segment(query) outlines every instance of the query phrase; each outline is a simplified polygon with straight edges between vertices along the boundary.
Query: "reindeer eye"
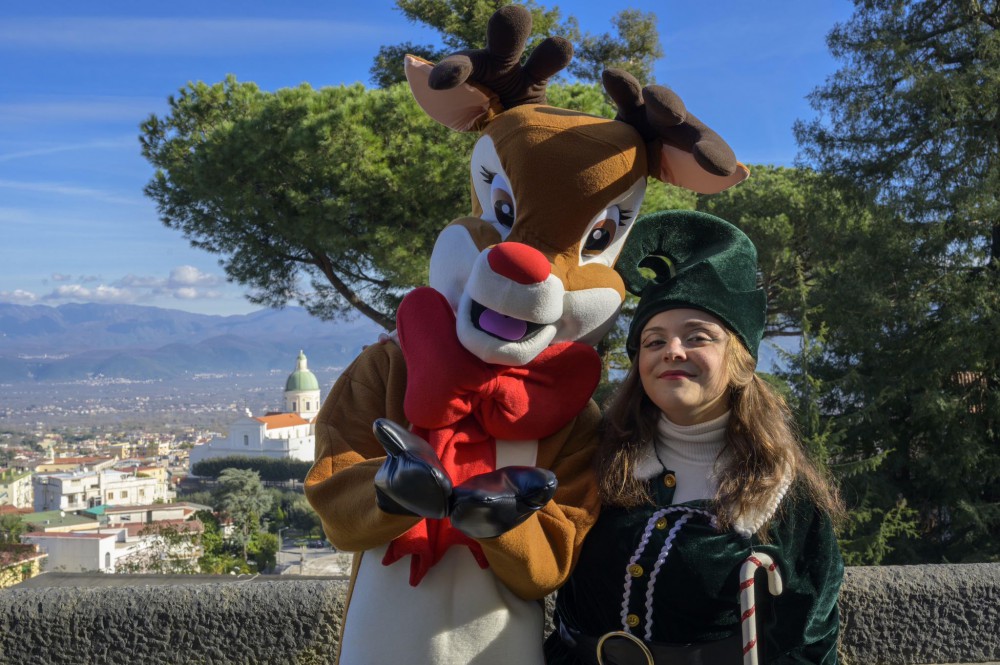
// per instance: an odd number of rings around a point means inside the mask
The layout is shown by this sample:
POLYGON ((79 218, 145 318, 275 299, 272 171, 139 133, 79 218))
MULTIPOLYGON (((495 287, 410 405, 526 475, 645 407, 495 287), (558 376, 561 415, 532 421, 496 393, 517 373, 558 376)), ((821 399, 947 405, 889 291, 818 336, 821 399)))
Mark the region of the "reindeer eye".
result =
POLYGON ((625 227, 625 222, 631 218, 631 211, 623 211, 617 206, 612 206, 601 214, 591 226, 583 241, 582 256, 594 256, 600 254, 613 242, 621 227, 625 227))
POLYGON ((597 254, 603 251, 613 241, 617 224, 614 220, 609 219, 605 219, 591 229, 584 244, 584 254, 597 254))
POLYGON ((492 178, 490 195, 491 199, 491 204, 496 221, 502 226, 509 229, 513 226, 516 212, 514 198, 506 181, 501 175, 496 175, 492 178))

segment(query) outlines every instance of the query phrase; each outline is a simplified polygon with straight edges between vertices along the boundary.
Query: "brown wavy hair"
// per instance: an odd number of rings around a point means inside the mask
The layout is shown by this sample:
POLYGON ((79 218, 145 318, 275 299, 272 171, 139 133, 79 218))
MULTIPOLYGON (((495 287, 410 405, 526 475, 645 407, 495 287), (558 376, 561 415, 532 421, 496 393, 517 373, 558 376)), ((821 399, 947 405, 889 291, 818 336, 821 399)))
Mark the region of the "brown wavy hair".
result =
MULTIPOLYGON (((731 452, 728 462, 720 471, 714 503, 720 529, 728 528, 742 515, 765 509, 783 479, 786 466, 792 471, 793 483, 800 485, 819 508, 829 514, 836 523, 843 517, 843 509, 835 488, 808 458, 795 432, 791 411, 783 398, 756 374, 756 361, 734 335, 729 334, 725 354, 725 367, 728 377, 730 415, 726 431, 726 450, 731 452)), ((654 441, 661 410, 647 397, 634 362, 622 385, 607 405, 602 426, 602 441, 597 457, 600 491, 603 503, 624 507, 636 507, 653 503, 645 482, 637 478, 631 472, 646 447, 654 441)), ((766 526, 759 535, 766 538, 766 526)))

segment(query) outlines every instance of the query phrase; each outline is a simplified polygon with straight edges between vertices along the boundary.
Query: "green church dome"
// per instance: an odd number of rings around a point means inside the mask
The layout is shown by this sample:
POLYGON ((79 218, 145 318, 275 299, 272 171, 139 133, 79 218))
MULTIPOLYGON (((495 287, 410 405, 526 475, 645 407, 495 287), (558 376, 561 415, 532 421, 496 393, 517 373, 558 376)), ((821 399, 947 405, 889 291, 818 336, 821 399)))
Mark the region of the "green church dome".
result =
POLYGON ((296 370, 291 373, 287 380, 285 390, 286 392, 301 391, 318 391, 320 390, 318 381, 314 374, 307 369, 307 360, 304 352, 300 351, 297 361, 297 365, 296 370))

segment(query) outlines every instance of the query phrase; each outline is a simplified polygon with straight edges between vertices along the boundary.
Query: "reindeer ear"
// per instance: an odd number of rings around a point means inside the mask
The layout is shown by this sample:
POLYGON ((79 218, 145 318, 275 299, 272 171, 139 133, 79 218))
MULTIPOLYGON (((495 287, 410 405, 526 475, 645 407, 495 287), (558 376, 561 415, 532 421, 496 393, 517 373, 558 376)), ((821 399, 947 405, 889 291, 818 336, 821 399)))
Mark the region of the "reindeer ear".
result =
POLYGON ((452 129, 459 131, 468 131, 481 129, 499 110, 499 100, 495 94, 490 94, 475 86, 465 83, 447 90, 435 90, 430 87, 428 80, 434 64, 412 55, 406 55, 404 61, 404 69, 412 94, 419 105, 431 118, 452 129))
POLYGON ((750 174, 749 169, 740 162, 736 162, 736 169, 729 175, 717 175, 706 169, 698 162, 693 153, 656 140, 651 146, 650 175, 658 180, 702 194, 714 194, 725 190, 747 179, 750 174), (659 147, 659 153, 655 154, 655 147, 659 147))

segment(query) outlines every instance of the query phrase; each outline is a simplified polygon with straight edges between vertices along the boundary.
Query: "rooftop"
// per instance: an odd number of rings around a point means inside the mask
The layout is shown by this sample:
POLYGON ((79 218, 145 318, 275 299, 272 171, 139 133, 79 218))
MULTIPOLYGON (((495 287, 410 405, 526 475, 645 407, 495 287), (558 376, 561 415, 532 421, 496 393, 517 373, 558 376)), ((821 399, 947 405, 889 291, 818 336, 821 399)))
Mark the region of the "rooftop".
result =
POLYGON ((42 532, 34 531, 23 534, 22 538, 30 537, 35 538, 60 539, 94 539, 117 538, 118 534, 124 527, 107 527, 105 531, 95 532, 86 531, 82 532, 42 532))
POLYGON ((50 527, 78 525, 88 523, 94 523, 93 519, 70 513, 65 513, 64 511, 54 510, 35 513, 31 513, 22 515, 21 519, 23 523, 30 524, 37 526, 46 526, 50 527))
POLYGON ((285 413, 285 414, 256 417, 255 419, 265 424, 267 430, 277 429, 309 424, 309 422, 297 414, 293 413, 285 413))
POLYGON ((47 460, 40 463, 41 466, 48 465, 80 465, 95 464, 114 461, 114 457, 87 456, 85 457, 68 457, 56 458, 52 460, 47 460))
POLYGON ((134 537, 140 535, 144 530, 151 529, 155 531, 157 528, 168 527, 173 527, 180 534, 186 533, 199 534, 204 532, 204 524, 199 520, 165 520, 149 523, 140 523, 121 525, 126 530, 128 537, 134 537))

